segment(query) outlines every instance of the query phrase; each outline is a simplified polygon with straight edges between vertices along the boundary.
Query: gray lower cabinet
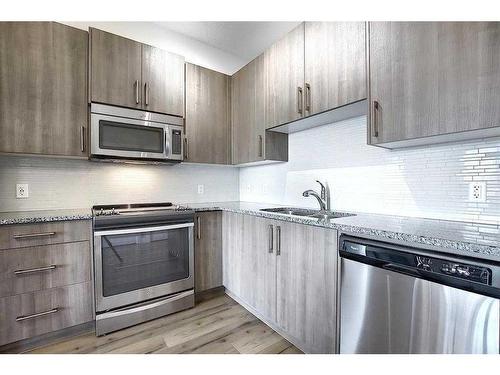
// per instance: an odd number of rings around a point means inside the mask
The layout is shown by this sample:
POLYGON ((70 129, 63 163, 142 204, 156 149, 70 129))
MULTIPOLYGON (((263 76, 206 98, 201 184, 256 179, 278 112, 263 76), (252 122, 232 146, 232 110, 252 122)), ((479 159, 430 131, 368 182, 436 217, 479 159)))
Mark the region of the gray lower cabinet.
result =
POLYGON ((369 143, 390 148, 441 142, 500 134, 500 109, 498 105, 500 94, 500 22, 370 22, 368 31, 369 89, 370 114, 368 132, 369 143))
POLYGON ((222 211, 213 211, 211 212, 204 212, 196 213, 195 218, 195 292, 197 293, 218 287, 223 286, 222 277, 222 211))
POLYGON ((338 260, 337 249, 337 230, 285 222, 281 222, 279 232, 281 245, 280 254, 277 258, 277 323, 286 333, 294 338, 302 350, 311 353, 336 353, 336 316, 337 264, 338 260))
POLYGON ((89 322, 94 318, 90 237, 91 239, 91 228, 90 221, 76 221, 74 222, 34 224, 9 225, 0 227, 0 346, 89 322))
POLYGON ((87 126, 87 76, 88 54, 88 34, 84 31, 54 22, 0 22, 0 89, 0 152, 11 153, 52 155, 62 156, 85 157, 87 152, 86 130, 87 126))
POLYGON ((223 164, 231 164, 230 93, 230 77, 224 74, 192 64, 186 63, 186 117, 185 126, 186 144, 184 161, 198 163, 223 164))
POLYGON ((223 282, 227 290, 288 338, 303 351, 313 353, 336 353, 336 290, 337 268, 337 232, 334 230, 268 219, 255 216, 223 212, 223 282))
POLYGON ((315 114, 361 100, 366 98, 366 57, 365 22, 305 22, 305 56, 304 115, 307 116, 315 114))

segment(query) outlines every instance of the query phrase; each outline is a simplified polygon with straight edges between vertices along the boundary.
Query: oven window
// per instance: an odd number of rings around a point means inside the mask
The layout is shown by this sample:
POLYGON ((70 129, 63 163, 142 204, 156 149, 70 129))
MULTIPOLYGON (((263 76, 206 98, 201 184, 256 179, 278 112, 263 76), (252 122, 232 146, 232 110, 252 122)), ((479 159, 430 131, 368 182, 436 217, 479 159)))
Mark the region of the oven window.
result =
POLYGON ((99 123, 99 148, 104 149, 160 153, 164 153, 164 132, 163 128, 136 125, 100 120, 99 123))
POLYGON ((177 228, 168 230, 140 233, 104 236, 101 237, 102 256, 102 272, 103 296, 105 297, 163 284, 189 277, 189 237, 188 228, 177 228))

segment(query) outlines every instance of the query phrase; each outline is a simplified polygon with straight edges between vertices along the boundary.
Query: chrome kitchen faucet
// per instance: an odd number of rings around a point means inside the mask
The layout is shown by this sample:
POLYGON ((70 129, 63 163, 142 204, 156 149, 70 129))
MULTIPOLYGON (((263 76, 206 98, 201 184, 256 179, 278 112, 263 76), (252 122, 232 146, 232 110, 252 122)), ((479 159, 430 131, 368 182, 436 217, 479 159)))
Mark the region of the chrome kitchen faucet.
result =
POLYGON ((328 183, 325 183, 325 185, 318 180, 315 181, 320 184, 321 188, 321 193, 319 194, 313 190, 308 190, 304 191, 302 195, 305 197, 313 196, 317 199, 320 206, 320 210, 323 211, 330 211, 331 207, 330 206, 330 192, 329 188, 328 183))

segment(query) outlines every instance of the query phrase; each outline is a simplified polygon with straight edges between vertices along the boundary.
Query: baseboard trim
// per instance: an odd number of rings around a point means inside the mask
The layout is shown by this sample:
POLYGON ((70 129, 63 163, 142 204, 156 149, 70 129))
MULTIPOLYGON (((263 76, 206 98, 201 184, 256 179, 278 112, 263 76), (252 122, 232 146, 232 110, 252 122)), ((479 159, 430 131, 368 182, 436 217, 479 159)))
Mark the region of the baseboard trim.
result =
POLYGON ((225 294, 225 290, 224 286, 219 286, 221 287, 217 287, 199 292, 196 292, 196 289, 195 292, 195 303, 199 303, 207 300, 221 296, 225 294))
POLYGON ((25 352, 30 350, 48 345, 53 344, 59 341, 84 334, 95 332, 95 321, 90 321, 85 323, 60 330, 44 334, 34 337, 18 341, 1 346, 0 347, 0 354, 16 354, 25 352))

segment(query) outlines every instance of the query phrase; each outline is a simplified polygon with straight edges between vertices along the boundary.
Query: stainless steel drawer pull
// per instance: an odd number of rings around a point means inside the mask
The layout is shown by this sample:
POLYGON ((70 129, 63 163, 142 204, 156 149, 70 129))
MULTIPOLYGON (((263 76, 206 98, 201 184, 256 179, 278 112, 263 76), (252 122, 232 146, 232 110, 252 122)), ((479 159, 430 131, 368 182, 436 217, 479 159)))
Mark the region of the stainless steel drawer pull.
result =
POLYGON ((18 322, 35 318, 51 314, 57 313, 59 310, 59 308, 55 308, 50 310, 42 312, 24 316, 20 316, 16 318, 17 323, 18 322))
POLYGON ((263 157, 263 139, 262 135, 258 135, 258 148, 259 146, 258 153, 258 157, 263 157))
POLYGON ((379 105, 378 101, 373 101, 373 121, 374 137, 378 137, 379 135, 378 123, 377 119, 378 113, 379 105))
POLYGON ((277 244, 276 255, 281 255, 281 228, 282 227, 278 226, 276 228, 276 234, 277 238, 276 240, 277 244))
POLYGON ((184 149, 185 159, 187 160, 189 158, 188 145, 188 139, 186 138, 184 138, 184 149))
POLYGON ((14 274, 17 275, 21 275, 25 274, 41 272, 55 269, 58 267, 55 265, 50 265, 48 266, 35 268, 22 270, 18 270, 14 271, 14 274))
POLYGON ((302 115, 303 111, 303 91, 302 87, 297 87, 297 109, 298 113, 302 115))
POLYGON ((24 234, 14 235, 13 238, 17 240, 22 239, 28 239, 40 237, 45 237, 52 236, 56 235, 56 232, 44 232, 42 233, 38 233, 24 234))
POLYGON ((144 85, 145 89, 145 105, 148 106, 149 104, 149 89, 147 81, 144 85))
POLYGON ((269 225, 269 253, 273 253, 274 248, 274 244, 273 225, 269 225))
POLYGON ((80 142, 81 152, 84 152, 85 150, 85 127, 83 126, 81 126, 80 133, 80 142))
POLYGON ((305 111, 310 112, 311 110, 311 88, 309 83, 306 83, 305 86, 306 93, 305 94, 305 111))
POLYGON ((135 84, 135 88, 136 104, 139 104, 139 80, 136 80, 134 86, 135 84))
POLYGON ((200 216, 197 216, 197 239, 200 240, 201 238, 201 220, 200 216))

